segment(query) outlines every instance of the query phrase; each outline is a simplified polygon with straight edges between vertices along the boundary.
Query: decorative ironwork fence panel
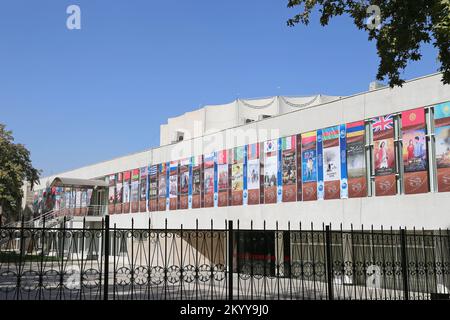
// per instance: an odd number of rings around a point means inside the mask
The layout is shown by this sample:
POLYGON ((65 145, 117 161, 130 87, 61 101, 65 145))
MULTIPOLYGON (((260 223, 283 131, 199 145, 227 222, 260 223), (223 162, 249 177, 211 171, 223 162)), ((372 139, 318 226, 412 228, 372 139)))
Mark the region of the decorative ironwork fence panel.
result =
POLYGON ((328 226, 303 228, 300 224, 295 228, 269 230, 265 228, 257 229, 233 229, 232 222, 220 229, 213 226, 209 229, 136 229, 110 228, 108 216, 97 228, 64 228, 33 228, 28 226, 0 228, 0 299, 5 300, 221 300, 229 299, 244 300, 368 299, 379 300, 389 299, 406 300, 450 299, 450 234, 448 230, 395 230, 391 229, 367 230, 333 230, 328 226))

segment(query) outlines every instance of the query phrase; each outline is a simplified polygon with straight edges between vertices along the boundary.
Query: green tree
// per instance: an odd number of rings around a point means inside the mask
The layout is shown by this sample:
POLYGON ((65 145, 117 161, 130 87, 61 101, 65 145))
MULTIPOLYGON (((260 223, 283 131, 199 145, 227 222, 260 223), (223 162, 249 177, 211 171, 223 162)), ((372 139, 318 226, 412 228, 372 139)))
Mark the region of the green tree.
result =
POLYGON ((5 125, 0 123, 0 204, 3 216, 6 217, 6 221, 13 221, 18 219, 19 212, 21 211, 21 201, 23 196, 23 192, 22 188, 25 181, 29 182, 32 190, 34 185, 39 183, 40 171, 33 167, 30 157, 30 152, 26 149, 24 145, 14 143, 12 132, 7 130, 5 125))
POLYGON ((300 12, 287 21, 288 26, 293 26, 299 23, 308 25, 312 11, 317 7, 321 15, 320 22, 322 26, 327 26, 331 18, 345 14, 350 16, 358 28, 367 31, 369 40, 375 40, 378 54, 380 61, 376 78, 381 81, 388 79, 390 87, 403 84, 400 74, 407 66, 408 62, 420 60, 422 56, 420 50, 422 44, 431 42, 438 51, 438 59, 440 63, 439 71, 443 73, 442 81, 446 84, 450 84, 450 0, 320 0, 288 0, 288 8, 301 7, 300 12), (375 28, 372 19, 367 23, 371 12, 367 10, 370 5, 376 5, 380 10, 379 20, 375 28))

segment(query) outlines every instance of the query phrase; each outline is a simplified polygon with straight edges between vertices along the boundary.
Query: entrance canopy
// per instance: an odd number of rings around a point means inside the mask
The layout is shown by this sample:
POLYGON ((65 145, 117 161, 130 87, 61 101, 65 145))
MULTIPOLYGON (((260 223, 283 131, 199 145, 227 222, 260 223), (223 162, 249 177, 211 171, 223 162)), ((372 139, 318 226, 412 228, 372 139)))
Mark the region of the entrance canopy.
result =
POLYGON ((68 178, 56 177, 51 184, 51 187, 62 187, 83 188, 91 188, 100 187, 104 188, 108 187, 108 183, 102 180, 94 180, 82 179, 68 178))

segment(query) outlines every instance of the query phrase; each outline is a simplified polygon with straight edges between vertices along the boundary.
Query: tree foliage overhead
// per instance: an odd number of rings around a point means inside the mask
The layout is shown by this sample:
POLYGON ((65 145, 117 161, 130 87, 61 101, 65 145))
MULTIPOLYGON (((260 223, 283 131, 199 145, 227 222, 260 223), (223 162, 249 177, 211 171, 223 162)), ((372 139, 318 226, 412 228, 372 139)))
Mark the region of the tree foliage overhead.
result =
POLYGON ((369 40, 375 40, 378 54, 380 61, 376 78, 381 81, 388 78, 390 87, 401 85, 404 81, 400 76, 401 72, 406 68, 409 61, 416 61, 421 59, 420 47, 424 43, 432 43, 439 53, 438 58, 440 65, 439 71, 444 72, 442 81, 446 84, 450 84, 450 0, 330 0, 288 0, 288 8, 301 7, 300 12, 287 21, 288 26, 294 26, 299 23, 307 25, 310 21, 311 13, 317 6, 321 14, 320 21, 322 26, 327 26, 331 18, 345 14, 350 16, 358 28, 367 31, 369 40), (377 5, 380 10, 380 23, 377 28, 370 28, 367 23, 370 15, 367 10, 370 5, 377 5))
POLYGON ((40 171, 33 167, 30 157, 30 152, 26 149, 24 145, 14 143, 12 132, 7 130, 5 125, 0 123, 0 203, 4 214, 8 220, 12 220, 20 212, 23 193, 22 188, 25 181, 29 182, 32 190, 35 184, 39 183, 39 179, 40 171))

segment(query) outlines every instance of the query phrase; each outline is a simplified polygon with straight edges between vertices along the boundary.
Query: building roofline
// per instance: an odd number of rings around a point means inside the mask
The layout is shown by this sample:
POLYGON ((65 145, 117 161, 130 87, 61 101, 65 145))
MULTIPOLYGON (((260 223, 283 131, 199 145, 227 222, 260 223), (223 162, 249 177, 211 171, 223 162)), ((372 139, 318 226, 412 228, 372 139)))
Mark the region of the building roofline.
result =
MULTIPOLYGON (((341 101, 349 99, 366 94, 374 93, 382 90, 386 90, 398 88, 399 87, 390 88, 389 86, 386 86, 372 90, 369 90, 346 96, 340 96, 338 99, 326 102, 311 106, 309 106, 296 110, 291 111, 281 114, 272 116, 269 118, 258 120, 256 120, 250 124, 246 124, 234 126, 201 136, 201 137, 205 137, 229 130, 248 125, 253 125, 260 122, 266 121, 282 116, 296 112, 304 111, 309 109, 326 105, 337 101, 341 101)), ((177 142, 153 147, 140 151, 134 152, 121 156, 116 157, 106 160, 97 162, 87 165, 68 170, 51 175, 40 178, 42 180, 50 178, 59 176, 65 173, 90 167, 103 164, 109 162, 115 161, 120 159, 147 152, 151 152, 155 150, 180 143, 181 142, 177 142)), ((411 79, 405 81, 403 85, 409 83, 437 76, 438 75, 442 75, 442 72, 437 72, 430 74, 411 79)), ((242 99, 238 98, 241 100, 248 100, 267 99, 265 98, 256 98, 242 99)), ((201 138, 199 137, 183 140, 183 143, 196 139, 201 138)), ((288 97, 303 97, 301 96, 285 96, 288 97)), ((193 110, 194 111, 200 110, 204 107, 193 110)), ((273 97, 280 97, 278 96, 270 96, 273 97)), ((238 100, 236 99, 231 102, 238 100)))

